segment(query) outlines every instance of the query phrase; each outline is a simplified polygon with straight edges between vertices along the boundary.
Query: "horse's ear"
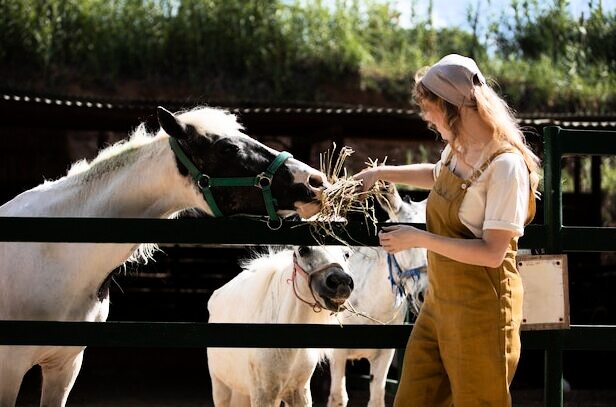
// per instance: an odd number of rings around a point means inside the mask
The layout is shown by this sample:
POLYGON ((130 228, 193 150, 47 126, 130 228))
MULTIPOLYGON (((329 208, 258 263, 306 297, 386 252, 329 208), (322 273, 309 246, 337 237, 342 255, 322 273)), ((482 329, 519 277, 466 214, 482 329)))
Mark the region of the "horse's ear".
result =
POLYGON ((185 124, 179 120, 169 111, 161 106, 157 106, 157 112, 158 120, 161 127, 164 131, 172 137, 179 139, 184 139, 188 137, 185 124))

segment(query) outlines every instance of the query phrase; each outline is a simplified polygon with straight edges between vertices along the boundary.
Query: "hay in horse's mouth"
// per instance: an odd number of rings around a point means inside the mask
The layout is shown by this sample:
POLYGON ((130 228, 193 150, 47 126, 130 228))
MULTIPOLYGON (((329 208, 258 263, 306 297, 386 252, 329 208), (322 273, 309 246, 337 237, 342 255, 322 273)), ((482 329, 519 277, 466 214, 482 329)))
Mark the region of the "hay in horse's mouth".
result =
POLYGON ((297 213, 300 217, 304 219, 308 219, 316 215, 320 212, 321 208, 321 203, 319 200, 315 200, 311 202, 295 202, 294 205, 297 213))
POLYGON ((338 306, 339 306, 343 305, 346 301, 347 300, 346 298, 342 299, 343 298, 339 299, 330 298, 330 301, 334 304, 338 306))
POLYGON ((322 299, 325 306, 325 308, 334 313, 343 311, 345 309, 344 305, 346 301, 346 299, 338 299, 340 298, 335 299, 330 297, 326 297, 322 299))

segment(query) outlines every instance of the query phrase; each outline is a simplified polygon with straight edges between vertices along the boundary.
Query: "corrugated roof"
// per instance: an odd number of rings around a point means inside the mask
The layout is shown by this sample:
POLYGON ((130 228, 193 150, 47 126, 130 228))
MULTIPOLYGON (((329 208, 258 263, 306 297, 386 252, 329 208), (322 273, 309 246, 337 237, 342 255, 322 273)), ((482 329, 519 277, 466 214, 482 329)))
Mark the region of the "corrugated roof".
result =
MULTIPOLYGON (((183 107, 204 104, 203 101, 157 100, 108 100, 67 96, 22 95, 5 92, 1 96, 0 100, 6 103, 15 104, 26 104, 34 106, 52 106, 58 108, 65 107, 92 110, 154 110, 157 105, 163 105, 169 107, 183 107)), ((307 105, 272 105, 249 103, 245 106, 232 106, 223 104, 207 103, 208 105, 221 107, 237 114, 288 114, 311 115, 386 115, 419 117, 418 111, 414 109, 372 106, 364 106, 307 105)), ((590 112, 574 113, 534 112, 519 114, 520 124, 526 126, 539 126, 556 125, 571 128, 597 129, 616 128, 616 112, 600 114, 590 112)))

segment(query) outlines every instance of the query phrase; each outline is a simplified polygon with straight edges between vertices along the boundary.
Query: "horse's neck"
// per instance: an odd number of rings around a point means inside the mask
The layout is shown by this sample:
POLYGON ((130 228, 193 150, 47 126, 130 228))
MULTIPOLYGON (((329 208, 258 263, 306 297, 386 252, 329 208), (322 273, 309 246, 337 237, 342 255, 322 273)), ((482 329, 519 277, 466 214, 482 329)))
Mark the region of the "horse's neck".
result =
POLYGON ((404 202, 395 216, 397 222, 410 223, 424 223, 425 221, 426 201, 419 202, 404 202))
POLYGON ((116 161, 117 170, 112 161, 109 165, 110 170, 97 172, 96 166, 79 175, 73 180, 78 186, 72 185, 65 189, 68 198, 65 210, 66 216, 100 217, 110 217, 125 218, 129 217, 146 218, 164 218, 182 209, 203 206, 202 202, 188 178, 181 176, 178 172, 173 154, 165 138, 160 138, 136 149, 109 159, 116 161), (77 198, 80 205, 79 209, 69 207, 75 202, 68 197, 77 198), (131 157, 123 157, 124 154, 135 156, 131 157), (78 212, 71 215, 72 210, 78 212))
POLYGON ((396 291, 392 287, 389 277, 387 263, 387 253, 381 248, 361 247, 350 259, 349 267, 353 272, 355 286, 351 295, 351 301, 359 312, 365 312, 374 317, 381 318, 380 313, 385 313, 390 311, 396 302, 396 291), (377 312, 380 315, 372 315, 377 312))
MULTIPOLYGON (((20 195, 0 208, 0 216, 70 217, 140 217, 162 218, 184 208, 204 206, 203 201, 189 179, 180 175, 166 138, 158 138, 148 143, 120 153, 104 160, 100 160, 79 172, 72 170, 67 176, 56 181, 44 184, 20 195)), ((63 278, 57 278, 58 284, 63 284, 61 280, 86 286, 100 284, 112 270, 126 261, 136 249, 135 244, 97 243, 75 244, 51 243, 42 252, 47 256, 53 254, 53 260, 63 278)), ((50 260, 44 257, 32 261, 38 268, 50 260)), ((22 251, 27 246, 20 246, 22 251)))

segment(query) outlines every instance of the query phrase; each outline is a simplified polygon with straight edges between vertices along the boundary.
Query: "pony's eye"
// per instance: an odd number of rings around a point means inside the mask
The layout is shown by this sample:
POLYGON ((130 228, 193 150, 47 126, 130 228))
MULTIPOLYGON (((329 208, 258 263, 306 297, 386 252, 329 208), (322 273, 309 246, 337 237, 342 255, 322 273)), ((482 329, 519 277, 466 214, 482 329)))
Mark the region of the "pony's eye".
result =
POLYGON ((234 144, 226 144, 222 146, 222 152, 225 154, 233 154, 237 153, 240 149, 240 147, 238 145, 234 144))
POLYGON ((298 253, 301 257, 305 257, 305 256, 309 255, 309 254, 311 250, 309 247, 305 246, 300 246, 298 249, 298 253))

